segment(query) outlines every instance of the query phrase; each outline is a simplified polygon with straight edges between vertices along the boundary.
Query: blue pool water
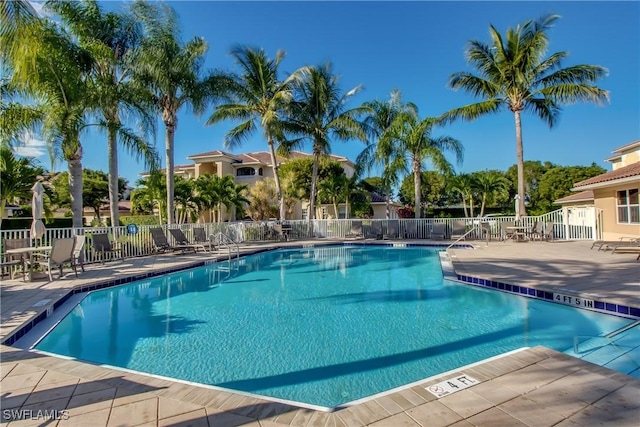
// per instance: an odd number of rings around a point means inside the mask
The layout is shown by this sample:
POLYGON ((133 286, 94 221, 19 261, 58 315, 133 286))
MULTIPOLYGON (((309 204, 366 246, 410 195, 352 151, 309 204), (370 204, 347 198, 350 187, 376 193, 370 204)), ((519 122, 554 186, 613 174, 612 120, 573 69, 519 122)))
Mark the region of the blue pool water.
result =
POLYGON ((450 282, 444 280, 436 251, 425 247, 333 246, 329 247, 272 251, 249 256, 231 264, 212 265, 91 293, 38 344, 36 349, 94 362, 327 407, 331 407, 412 382, 521 347, 542 345, 562 351, 572 348, 574 336, 600 336, 626 325, 630 320, 450 282))

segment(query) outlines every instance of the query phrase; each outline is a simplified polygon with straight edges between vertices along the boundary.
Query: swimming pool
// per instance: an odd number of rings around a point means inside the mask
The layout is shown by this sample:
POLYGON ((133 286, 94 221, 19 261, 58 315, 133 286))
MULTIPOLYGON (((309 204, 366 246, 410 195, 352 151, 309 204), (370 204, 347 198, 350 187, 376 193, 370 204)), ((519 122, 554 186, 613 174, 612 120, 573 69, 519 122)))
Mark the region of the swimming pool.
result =
POLYGON ((326 407, 332 407, 406 384, 522 347, 542 345, 562 351, 572 348, 574 336, 601 336, 631 322, 631 320, 469 286, 443 280, 436 250, 426 247, 336 246, 272 251, 245 257, 234 263, 208 266, 91 293, 38 344, 36 349, 93 362, 326 407))

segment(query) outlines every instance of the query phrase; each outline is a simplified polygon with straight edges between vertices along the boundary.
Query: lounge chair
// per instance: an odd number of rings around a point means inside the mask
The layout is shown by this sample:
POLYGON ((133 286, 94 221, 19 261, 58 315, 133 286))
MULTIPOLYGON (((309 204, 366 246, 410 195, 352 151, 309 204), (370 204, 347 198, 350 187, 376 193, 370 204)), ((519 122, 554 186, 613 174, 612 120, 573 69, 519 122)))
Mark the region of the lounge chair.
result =
POLYGON ((444 240, 446 237, 446 231, 447 225, 444 223, 436 223, 432 225, 431 235, 431 239, 435 239, 444 240))
POLYGON ((108 234, 104 233, 98 233, 92 235, 92 245, 94 250, 99 257, 102 263, 104 263, 105 255, 109 255, 110 258, 114 257, 118 258, 123 259, 122 250, 113 246, 109 238, 108 234))
POLYGON ((2 247, 3 253, 2 258, 0 261, 0 268, 4 270, 6 268, 9 270, 10 278, 13 279, 20 266, 23 272, 26 272, 26 257, 22 254, 6 254, 6 250, 28 247, 30 246, 30 239, 26 238, 21 239, 2 239, 2 247))
POLYGON ((58 267, 60 271, 59 278, 63 277, 63 268, 64 264, 69 263, 73 269, 76 277, 77 277, 77 272, 76 265, 73 261, 74 246, 76 242, 76 238, 61 238, 53 241, 52 246, 49 252, 44 254, 35 253, 33 261, 36 264, 46 267, 50 282, 53 281, 52 270, 53 268, 58 267))
POLYGON ((85 257, 84 253, 85 237, 84 235, 75 235, 75 243, 73 252, 72 263, 77 267, 78 263, 80 265, 82 272, 86 271, 84 270, 84 261, 85 257))
POLYGON ((413 220, 404 220, 403 223, 405 227, 404 234, 405 234, 405 238, 412 239, 417 239, 418 235, 417 226, 417 221, 413 220))
POLYGON ((181 229, 169 229, 169 231, 178 246, 192 246, 195 253, 199 247, 204 251, 208 250, 204 244, 197 243, 193 243, 189 241, 181 229))
POLYGON ((345 238, 347 238, 360 239, 364 237, 363 230, 362 221, 356 220, 355 220, 351 222, 351 227, 349 232, 345 234, 345 238))
POLYGON ((152 253, 163 253, 167 251, 174 251, 179 250, 183 253, 188 250, 195 252, 195 247, 191 245, 172 245, 168 243, 167 237, 161 228, 149 228, 151 234, 154 246, 152 253))
POLYGON ((602 246, 601 250, 605 251, 612 250, 612 253, 628 251, 634 251, 638 248, 640 248, 640 238, 635 238, 627 240, 623 240, 613 243, 609 243, 602 246))
POLYGON ((398 220, 388 220, 387 223, 387 232, 383 234, 383 239, 394 239, 398 238, 399 232, 399 225, 398 220))
POLYGON ((466 222, 463 220, 455 220, 453 223, 451 233, 451 240, 455 240, 464 236, 466 232, 466 222))
POLYGON ((214 250, 215 246, 212 240, 207 236, 206 231, 204 227, 194 227, 193 230, 194 238, 193 240, 194 244, 200 244, 204 246, 208 246, 210 252, 214 250))
POLYGON ((383 238, 382 227, 382 225, 380 221, 374 221, 376 220, 370 222, 372 223, 367 227, 365 227, 364 232, 364 237, 368 239, 375 239, 379 240, 383 238))
POLYGON ((624 236, 622 237, 621 237, 617 240, 600 240, 594 241, 590 249, 597 248, 599 249, 597 250, 601 250, 608 245, 615 245, 623 243, 627 243, 636 241, 639 238, 635 237, 628 236, 624 236))

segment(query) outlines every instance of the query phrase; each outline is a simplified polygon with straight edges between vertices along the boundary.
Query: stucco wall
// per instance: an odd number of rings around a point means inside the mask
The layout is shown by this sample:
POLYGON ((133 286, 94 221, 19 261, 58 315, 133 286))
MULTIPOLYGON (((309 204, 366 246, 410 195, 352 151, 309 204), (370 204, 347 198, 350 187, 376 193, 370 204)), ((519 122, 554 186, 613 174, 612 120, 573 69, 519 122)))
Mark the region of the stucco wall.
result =
POLYGON ((626 236, 635 236, 640 237, 640 224, 621 224, 617 222, 617 207, 616 203, 617 191, 636 188, 640 188, 640 180, 636 182, 618 186, 599 189, 594 189, 595 207, 603 210, 603 240, 616 240, 621 237, 626 236))

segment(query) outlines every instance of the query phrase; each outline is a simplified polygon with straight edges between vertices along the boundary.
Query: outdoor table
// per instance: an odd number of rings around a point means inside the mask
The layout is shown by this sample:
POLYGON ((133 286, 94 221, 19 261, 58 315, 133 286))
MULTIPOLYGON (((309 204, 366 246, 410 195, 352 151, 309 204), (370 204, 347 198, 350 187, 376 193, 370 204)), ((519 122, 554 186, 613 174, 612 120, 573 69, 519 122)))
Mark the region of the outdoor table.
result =
POLYGON ((24 267, 24 261, 27 255, 29 256, 29 269, 28 274, 29 282, 31 282, 33 278, 32 276, 33 266, 33 256, 38 252, 46 252, 51 250, 53 246, 41 246, 37 247, 25 247, 21 248, 9 249, 5 251, 6 254, 19 255, 23 258, 23 269, 24 267))
POLYGON ((527 231, 531 230, 531 226, 509 226, 505 228, 512 233, 510 239, 512 240, 519 241, 523 241, 530 240, 528 236, 526 234, 527 231))

